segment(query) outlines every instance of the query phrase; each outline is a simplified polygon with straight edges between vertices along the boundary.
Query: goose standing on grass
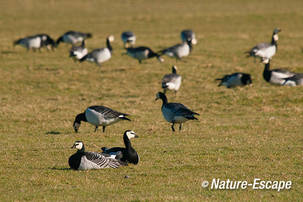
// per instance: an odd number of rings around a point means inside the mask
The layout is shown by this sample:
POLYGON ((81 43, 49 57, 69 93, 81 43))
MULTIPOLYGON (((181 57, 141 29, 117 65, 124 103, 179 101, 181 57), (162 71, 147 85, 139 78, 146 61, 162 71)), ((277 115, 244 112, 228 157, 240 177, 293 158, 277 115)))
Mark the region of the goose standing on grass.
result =
POLYGON ((182 127, 182 123, 183 123, 189 120, 199 120, 193 115, 200 115, 197 113, 192 111, 182 104, 180 103, 168 103, 167 98, 164 93, 160 92, 159 91, 156 95, 156 100, 161 99, 162 101, 162 105, 161 110, 164 117, 169 123, 172 123, 171 127, 172 131, 175 131, 174 126, 175 122, 179 124, 179 129, 180 131, 182 127))
POLYGON ((284 79, 284 81, 283 85, 290 86, 302 86, 303 84, 303 73, 296 73, 296 74, 290 77, 284 79))
POLYGON ((191 30, 183 30, 181 33, 181 39, 183 42, 192 41, 190 42, 194 45, 197 44, 197 41, 195 33, 191 30))
POLYGON ((166 93, 167 89, 175 91, 176 94, 181 85, 182 76, 181 78, 181 76, 177 74, 177 68, 176 66, 172 66, 172 73, 164 75, 164 77, 162 79, 162 87, 164 91, 164 95, 166 93))
POLYGON ((164 61, 159 54, 156 53, 149 48, 144 46, 139 46, 141 47, 132 47, 126 48, 127 53, 126 54, 138 60, 141 65, 142 60, 148 59, 152 58, 157 57, 157 59, 161 62, 163 62, 164 61))
POLYGON ((247 85, 252 83, 251 75, 246 73, 237 72, 229 75, 224 75, 224 77, 216 79, 221 81, 218 86, 222 86, 223 85, 227 87, 228 88, 230 88, 238 86, 242 86, 247 85))
POLYGON ((248 53, 248 57, 250 56, 257 57, 261 58, 261 61, 267 59, 271 59, 275 54, 277 50, 278 44, 277 45, 278 38, 278 34, 281 30, 277 28, 275 28, 273 32, 272 37, 271 43, 260 43, 258 44, 249 51, 245 53, 248 53))
POLYGON ((126 120, 131 121, 128 117, 127 119, 128 114, 123 113, 116 111, 104 106, 89 106, 85 111, 85 112, 78 114, 75 118, 73 125, 75 132, 78 132, 79 128, 81 124, 81 121, 87 122, 95 126, 95 133, 100 125, 103 127, 103 132, 105 132, 105 127, 115 123, 121 120, 126 120))
POLYGON ((85 56, 86 54, 87 56, 88 51, 86 47, 85 46, 85 41, 83 40, 81 44, 81 46, 75 46, 73 45, 70 51, 70 57, 75 58, 73 59, 79 60, 85 56))
POLYGON ((187 56, 191 53, 192 49, 192 41, 190 40, 188 40, 182 43, 183 44, 178 44, 173 46, 160 51, 160 55, 162 55, 164 54, 170 57, 174 57, 178 60, 181 60, 182 57, 186 57, 187 56))
POLYGON ((133 32, 129 31, 125 31, 127 32, 123 32, 121 35, 121 38, 124 44, 125 49, 126 48, 135 44, 136 38, 136 37, 133 32))
POLYGON ((46 47, 49 49, 51 48, 52 50, 55 46, 55 42, 54 41, 49 35, 45 34, 39 34, 31 36, 30 36, 23 38, 17 39, 19 40, 14 41, 14 46, 19 45, 24 47, 28 50, 34 50, 34 51, 38 49, 40 50, 42 47, 46 47))
POLYGON ((121 147, 116 147, 110 148, 102 147, 102 154, 115 155, 117 155, 117 152, 121 152, 122 153, 122 157, 119 159, 123 162, 130 163, 137 165, 139 161, 139 157, 136 151, 132 146, 130 140, 130 139, 134 138, 138 138, 138 137, 135 132, 130 130, 126 130, 124 133, 123 137, 125 148, 121 147))
POLYGON ((65 33, 57 39, 56 43, 57 47, 61 42, 66 43, 73 44, 80 43, 86 39, 93 37, 91 33, 85 33, 74 31, 69 31, 65 33))
POLYGON ((266 59, 262 61, 265 65, 263 73, 263 76, 264 80, 272 84, 283 85, 284 85, 285 81, 285 79, 291 77, 295 75, 296 74, 285 69, 274 69, 270 70, 270 60, 268 59, 266 59))
POLYGON ((80 62, 87 61, 94 62, 99 66, 101 66, 101 63, 103 63, 111 58, 112 53, 113 49, 110 43, 114 41, 114 37, 113 35, 109 35, 111 36, 107 37, 106 42, 107 47, 106 48, 102 48, 96 49, 92 51, 86 55, 81 58, 80 61, 80 62))
POLYGON ((117 168, 124 165, 128 165, 118 159, 114 159, 95 152, 86 152, 85 149, 84 145, 82 141, 77 141, 73 144, 72 148, 76 148, 77 152, 71 156, 70 157, 68 161, 70 168, 76 170, 87 170, 94 169, 113 168, 117 168))

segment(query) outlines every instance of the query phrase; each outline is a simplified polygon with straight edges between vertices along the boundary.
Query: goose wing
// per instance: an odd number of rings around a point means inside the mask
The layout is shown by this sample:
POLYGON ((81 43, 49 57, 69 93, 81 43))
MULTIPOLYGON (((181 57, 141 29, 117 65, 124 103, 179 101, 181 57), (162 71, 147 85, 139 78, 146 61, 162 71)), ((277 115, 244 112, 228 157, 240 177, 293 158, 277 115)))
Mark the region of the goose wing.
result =
POLYGON ((113 118, 128 116, 128 114, 122 113, 109 108, 104 106, 93 106, 89 107, 89 108, 102 114, 103 114, 104 118, 113 118))
POLYGON ((192 117, 194 115, 199 115, 198 113, 194 112, 191 110, 187 108, 187 107, 180 103, 167 103, 165 107, 171 110, 171 112, 175 114, 175 116, 183 116, 188 117, 188 116, 192 117))
POLYGON ((123 163, 115 159, 110 158, 98 153, 92 152, 85 152, 85 155, 87 159, 97 165, 101 168, 117 168, 122 165, 123 165, 123 163))

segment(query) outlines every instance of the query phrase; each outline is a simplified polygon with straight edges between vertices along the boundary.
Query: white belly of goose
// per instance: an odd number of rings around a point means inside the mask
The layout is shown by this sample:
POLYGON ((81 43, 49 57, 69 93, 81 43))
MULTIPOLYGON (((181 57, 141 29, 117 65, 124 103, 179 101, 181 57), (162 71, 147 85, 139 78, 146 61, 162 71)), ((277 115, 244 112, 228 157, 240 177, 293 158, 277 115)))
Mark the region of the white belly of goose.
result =
POLYGON ((30 48, 40 48, 41 46, 41 38, 39 37, 35 37, 37 38, 30 39, 28 42, 29 49, 30 48))
POLYGON ((104 115, 89 108, 85 111, 85 115, 88 122, 96 126, 102 125, 103 126, 107 126, 117 122, 119 119, 118 117, 114 118, 110 118, 106 119, 105 120, 104 115))
POLYGON ((255 55, 256 55, 263 58, 272 58, 272 57, 276 52, 276 46, 272 45, 265 49, 258 50, 255 55))
POLYGON ((110 59, 111 57, 111 53, 108 48, 105 48, 101 50, 97 53, 97 59, 98 63, 102 63, 110 59))
POLYGON ((177 56, 180 58, 186 56, 188 56, 190 52, 190 48, 188 44, 187 43, 183 43, 182 45, 177 48, 177 56))
POLYGON ((169 90, 174 90, 178 91, 180 87, 181 83, 181 77, 179 77, 170 82, 166 83, 166 85, 167 85, 169 90))

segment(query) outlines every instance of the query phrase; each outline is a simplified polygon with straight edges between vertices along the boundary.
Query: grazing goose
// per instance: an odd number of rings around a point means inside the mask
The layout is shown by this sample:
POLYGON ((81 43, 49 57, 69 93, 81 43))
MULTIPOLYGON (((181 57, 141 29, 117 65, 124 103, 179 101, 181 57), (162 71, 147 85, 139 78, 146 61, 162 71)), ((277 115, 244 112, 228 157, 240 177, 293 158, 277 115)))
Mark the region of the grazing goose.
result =
POLYGON ((138 164, 139 160, 139 157, 136 151, 132 146, 130 140, 132 138, 138 138, 138 137, 135 132, 130 130, 126 130, 124 133, 123 137, 125 148, 119 147, 108 148, 104 147, 100 148, 102 149, 102 154, 116 155, 118 151, 122 153, 122 158, 121 156, 120 160, 127 163, 138 164))
POLYGON ((45 34, 39 34, 35 35, 19 39, 15 41, 14 40, 14 45, 20 45, 24 47, 28 50, 32 49, 33 50, 39 49, 43 47, 47 47, 48 49, 52 48, 52 50, 55 46, 55 42, 54 41, 49 35, 45 34))
POLYGON ((121 38, 124 44, 124 47, 127 48, 129 44, 130 45, 134 45, 136 40, 136 37, 133 32, 127 31, 125 33, 124 31, 121 35, 121 38))
POLYGON ((270 60, 268 59, 266 59, 262 61, 265 65, 263 73, 263 76, 264 80, 272 84, 283 85, 284 85, 285 81, 285 78, 287 78, 291 77, 295 75, 296 74, 285 69, 274 69, 270 70, 270 60))
POLYGON ((230 88, 238 86, 242 86, 247 85, 252 83, 251 77, 250 74, 243 73, 239 72, 228 75, 225 75, 224 77, 216 79, 221 81, 218 86, 222 86, 223 85, 227 87, 228 88, 230 88))
POLYGON ((85 46, 85 41, 83 40, 81 44, 81 46, 75 46, 73 45, 70 51, 70 57, 72 57, 78 60, 79 60, 85 56, 86 54, 87 56, 88 51, 86 47, 85 46))
POLYGON ((181 78, 181 76, 177 74, 177 68, 176 66, 172 66, 172 73, 170 74, 166 74, 162 79, 162 87, 164 90, 164 94, 166 93, 167 89, 175 91, 176 94, 181 85, 182 76, 181 78))
POLYGON ((85 148, 83 142, 81 141, 76 141, 72 147, 77 149, 77 152, 71 156, 70 157, 68 162, 71 169, 78 170, 102 169, 105 168, 117 168, 123 165, 128 165, 118 159, 114 159, 95 152, 85 152, 85 148))
POLYGON ((198 43, 197 42, 195 34, 192 30, 183 30, 181 33, 181 38, 183 42, 192 41, 190 42, 194 45, 198 43))
POLYGON ((297 86, 301 85, 302 87, 303 83, 303 73, 296 73, 296 74, 290 77, 284 79, 284 81, 283 85, 290 86, 297 86))
POLYGON ((278 38, 278 34, 281 30, 276 28, 273 32, 272 37, 271 43, 260 43, 258 44, 249 51, 245 53, 248 53, 248 56, 259 57, 261 58, 261 61, 265 59, 271 59, 275 54, 276 53, 278 44, 277 45, 278 38))
POLYGON ((80 59, 80 62, 86 61, 86 60, 91 62, 95 62, 98 66, 101 66, 101 62, 102 63, 110 59, 112 54, 113 48, 112 50, 111 42, 115 41, 114 40, 114 36, 112 35, 110 35, 106 40, 107 48, 102 48, 96 49, 92 51, 80 59))
POLYGON ((84 41, 84 40, 92 37, 92 34, 90 33, 85 33, 74 31, 69 31, 65 33, 57 39, 56 43, 57 47, 61 42, 66 43, 74 44, 84 41))
POLYGON ((128 55, 136 59, 141 63, 142 61, 143 60, 152 58, 157 57, 157 59, 161 62, 165 61, 160 56, 160 55, 154 52, 149 48, 147 47, 141 46, 139 47, 132 47, 126 48, 127 54, 128 55))
POLYGON ((173 132, 174 130, 175 132, 174 125, 175 123, 179 123, 179 130, 181 130, 182 124, 183 123, 189 120, 195 120, 193 119, 199 120, 193 115, 199 115, 199 114, 188 109, 187 107, 180 103, 168 103, 167 98, 164 93, 160 92, 159 91, 156 95, 156 100, 159 99, 163 100, 162 101, 162 105, 161 110, 164 117, 169 123, 172 123, 171 127, 173 132))
POLYGON ((128 114, 123 113, 119 112, 116 111, 104 106, 89 106, 85 111, 85 112, 78 114, 75 118, 73 125, 75 132, 78 132, 78 130, 81 124, 81 121, 87 122, 95 126, 95 133, 100 125, 101 126, 103 127, 103 132, 105 132, 105 127, 115 123, 121 120, 126 120, 131 121, 131 120, 127 118, 128 114))
POLYGON ((192 44, 191 40, 189 40, 182 43, 183 44, 178 44, 173 46, 160 51, 161 55, 165 54, 166 55, 171 56, 169 57, 174 57, 178 60, 179 58, 179 60, 183 57, 185 57, 189 55, 191 53, 192 49, 192 44))

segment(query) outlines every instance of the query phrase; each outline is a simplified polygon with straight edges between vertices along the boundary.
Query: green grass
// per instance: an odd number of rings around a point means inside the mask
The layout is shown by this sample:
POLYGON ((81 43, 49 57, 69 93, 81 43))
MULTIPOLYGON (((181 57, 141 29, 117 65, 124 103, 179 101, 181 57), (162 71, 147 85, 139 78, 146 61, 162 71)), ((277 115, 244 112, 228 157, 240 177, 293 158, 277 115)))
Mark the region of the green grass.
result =
POLYGON ((257 201, 300 200, 303 191, 302 168, 303 95, 301 87, 280 87, 267 84, 262 77, 263 66, 244 56, 244 52, 259 42, 269 41, 274 27, 281 27, 278 52, 272 62, 272 67, 287 67, 296 72, 303 72, 303 55, 301 51, 303 40, 303 2, 299 0, 281 1, 272 0, 192 1, 121 1, 30 1, 1 1, 0 26, 0 137, 1 141, 0 156, 0 201, 7 201, 91 201, 104 200, 150 201, 173 200, 177 201, 232 200, 257 201), (61 45, 53 52, 28 52, 20 47, 12 47, 13 41, 20 37, 45 32, 56 38, 67 30, 91 31, 94 38, 87 40, 87 47, 91 49, 105 46, 105 39, 110 33, 115 36, 113 58, 101 67, 89 63, 75 64, 68 56, 69 45, 61 45), (74 150, 70 149, 75 140, 83 140, 88 151, 98 151, 101 146, 122 146, 122 133, 127 129, 133 130, 141 137, 132 141, 142 160, 137 166, 83 172, 69 170, 67 160, 74 150), (180 30, 192 28, 197 34, 198 42, 190 56, 179 62, 166 57, 163 64, 154 59, 146 61, 142 64, 125 55, 120 37, 121 31, 132 30, 137 36, 137 45, 146 45, 157 50, 180 42, 180 30), (177 96, 168 92, 169 101, 180 102, 201 114, 198 121, 186 122, 181 132, 172 133, 160 110, 161 102, 154 102, 155 94, 161 90, 160 81, 163 75, 169 72, 172 64, 177 64, 180 73, 183 77, 183 83, 177 96), (94 133, 94 127, 83 123, 78 134, 73 132, 72 123, 76 114, 95 104, 108 106, 114 109, 131 114, 132 122, 120 122, 107 128, 105 135, 100 131, 94 133), (201 188, 202 180, 210 180, 214 178, 253 181, 254 177, 266 180, 291 180, 293 184, 291 190, 278 191, 258 190, 215 190, 201 188), (252 74, 253 86, 233 89, 218 88, 214 78, 236 71, 242 71, 252 74))

